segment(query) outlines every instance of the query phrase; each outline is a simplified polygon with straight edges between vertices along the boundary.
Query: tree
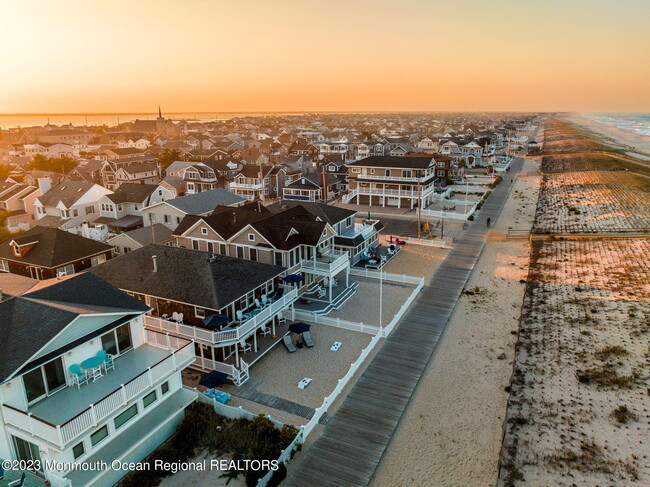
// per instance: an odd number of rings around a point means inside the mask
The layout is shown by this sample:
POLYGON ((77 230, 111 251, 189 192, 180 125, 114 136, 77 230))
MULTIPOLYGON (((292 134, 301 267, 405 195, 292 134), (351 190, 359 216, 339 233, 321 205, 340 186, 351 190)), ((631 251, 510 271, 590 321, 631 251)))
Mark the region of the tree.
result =
POLYGON ((11 170, 11 166, 7 165, 1 165, 0 163, 0 181, 4 181, 8 176, 11 170))
POLYGON ((66 174, 77 166, 77 161, 69 156, 63 156, 55 158, 53 157, 47 157, 41 154, 36 154, 29 163, 33 169, 38 170, 62 173, 62 174, 66 174))

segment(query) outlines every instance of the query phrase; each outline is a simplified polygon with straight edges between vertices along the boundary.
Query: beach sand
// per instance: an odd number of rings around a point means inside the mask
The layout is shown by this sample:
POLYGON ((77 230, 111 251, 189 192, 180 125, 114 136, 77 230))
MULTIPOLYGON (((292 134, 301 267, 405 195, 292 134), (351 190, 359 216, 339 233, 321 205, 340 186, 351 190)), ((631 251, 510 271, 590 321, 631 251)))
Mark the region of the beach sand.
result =
POLYGON ((523 229, 531 227, 541 178, 538 174, 539 160, 530 158, 526 160, 522 171, 490 237, 466 288, 475 293, 461 298, 453 313, 449 324, 419 384, 371 483, 372 487, 397 486, 493 486, 497 477, 497 464, 502 438, 502 427, 508 394, 504 390, 512 372, 515 337, 512 332, 517 330, 524 288, 520 281, 526 277, 529 253, 529 241, 502 241, 508 227, 523 229))
MULTIPOLYGON (((569 121, 587 128, 614 141, 621 147, 634 149, 639 152, 650 160, 650 137, 623 130, 616 127, 598 122, 587 118, 579 114, 572 114, 564 117, 569 121)), ((605 141, 606 143, 612 141, 605 141)))

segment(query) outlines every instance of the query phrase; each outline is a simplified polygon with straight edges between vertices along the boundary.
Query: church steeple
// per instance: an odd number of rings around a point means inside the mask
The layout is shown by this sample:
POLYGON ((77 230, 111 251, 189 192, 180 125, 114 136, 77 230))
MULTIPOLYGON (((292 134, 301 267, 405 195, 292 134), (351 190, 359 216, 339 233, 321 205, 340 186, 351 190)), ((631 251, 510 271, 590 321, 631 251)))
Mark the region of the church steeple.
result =
POLYGON ((159 106, 159 117, 157 118, 162 119, 162 117, 160 105, 159 106))

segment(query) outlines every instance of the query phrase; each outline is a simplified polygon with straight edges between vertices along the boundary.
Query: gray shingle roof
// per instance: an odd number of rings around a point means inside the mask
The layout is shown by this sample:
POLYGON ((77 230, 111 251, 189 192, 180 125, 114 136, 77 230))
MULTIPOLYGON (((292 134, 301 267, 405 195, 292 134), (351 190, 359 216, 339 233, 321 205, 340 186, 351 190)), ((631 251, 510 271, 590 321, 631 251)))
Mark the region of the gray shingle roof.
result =
POLYGON ((353 162, 347 164, 347 166, 354 167, 375 167, 398 168, 415 168, 424 169, 428 168, 432 161, 433 157, 410 157, 388 156, 372 156, 353 162))
POLYGON ((52 268, 112 249, 109 245, 58 229, 37 226, 12 239, 12 238, 0 243, 0 258, 39 266, 48 268, 52 268), (25 242, 38 240, 36 244, 22 257, 16 257, 10 242, 18 239, 25 242))
POLYGON ((301 206, 310 213, 333 226, 349 217, 353 216, 357 212, 348 209, 316 202, 310 202, 292 201, 288 200, 280 203, 276 203, 267 207, 272 213, 278 213, 288 208, 292 208, 296 206, 301 206))
POLYGON ((108 194, 107 197, 113 202, 117 204, 126 203, 136 203, 141 204, 146 201, 159 186, 152 184, 126 183, 122 183, 112 194, 108 194))
POLYGON ((206 191, 169 200, 165 202, 187 214, 198 214, 207 212, 212 210, 218 206, 228 206, 245 201, 243 198, 222 188, 206 191))
POLYGON ((95 185, 93 184, 95 183, 79 181, 65 181, 49 190, 43 195, 38 197, 38 199, 43 205, 49 207, 54 207, 61 201, 66 207, 70 207, 95 185))
POLYGON ((214 254, 212 259, 210 253, 175 247, 151 244, 113 259, 99 266, 94 267, 88 271, 122 289, 217 310, 225 307, 247 293, 284 272, 283 267, 214 254), (158 271, 154 272, 152 258, 155 254, 158 271))
POLYGON ((91 274, 81 274, 33 292, 0 302, 0 328, 2 335, 0 342, 0 382, 5 380, 27 362, 49 342, 81 314, 96 311, 146 312, 149 308, 113 286, 91 274))

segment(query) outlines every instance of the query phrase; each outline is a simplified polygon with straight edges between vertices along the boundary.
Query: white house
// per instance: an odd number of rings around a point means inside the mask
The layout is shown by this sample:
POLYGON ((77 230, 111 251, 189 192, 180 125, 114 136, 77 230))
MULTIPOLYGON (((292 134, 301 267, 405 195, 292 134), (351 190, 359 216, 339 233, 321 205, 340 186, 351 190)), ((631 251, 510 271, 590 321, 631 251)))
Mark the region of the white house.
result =
POLYGON ((194 362, 194 345, 190 340, 170 339, 175 343, 168 343, 166 336, 144 329, 142 317, 150 308, 94 275, 85 273, 23 295, 0 302, 0 315, 3 319, 3 339, 0 343, 0 459, 28 461, 30 485, 50 485, 54 487, 111 486, 128 472, 110 467, 115 462, 140 462, 171 435, 183 417, 185 408, 196 398, 196 393, 182 386, 181 370, 194 362), (73 469, 73 462, 97 465, 92 470, 73 469))

